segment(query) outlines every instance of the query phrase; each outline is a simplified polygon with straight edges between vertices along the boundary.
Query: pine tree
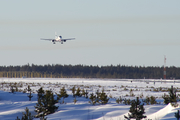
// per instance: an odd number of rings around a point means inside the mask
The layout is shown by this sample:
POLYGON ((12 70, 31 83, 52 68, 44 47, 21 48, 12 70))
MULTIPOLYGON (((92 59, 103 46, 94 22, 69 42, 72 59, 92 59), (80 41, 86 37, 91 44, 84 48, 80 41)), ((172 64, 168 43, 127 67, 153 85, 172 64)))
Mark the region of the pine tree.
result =
POLYGON ((58 101, 54 99, 54 96, 52 92, 53 91, 47 90, 45 95, 44 96, 43 102, 45 110, 46 111, 42 111, 46 114, 44 114, 45 116, 49 114, 53 113, 59 108, 56 106, 55 105, 58 101))
POLYGON ((124 115, 124 118, 128 119, 128 120, 132 118, 135 118, 136 120, 140 120, 144 118, 146 118, 146 116, 142 114, 145 114, 144 104, 141 105, 141 102, 137 96, 137 99, 136 100, 132 100, 130 110, 129 109, 130 115, 128 112, 128 117, 124 115))
POLYGON ((168 95, 164 93, 165 94, 161 97, 164 99, 164 104, 169 104, 170 102, 169 95, 168 95))
POLYGON ((35 110, 36 113, 37 111, 37 115, 34 117, 38 117, 45 118, 43 117, 49 114, 54 113, 58 108, 58 107, 54 105, 59 101, 54 99, 54 95, 53 95, 52 91, 47 90, 45 94, 43 94, 43 90, 44 91, 41 87, 38 91, 38 92, 42 94, 38 94, 38 103, 36 103, 35 110))
POLYGON ((87 99, 88 97, 88 93, 86 89, 85 96, 87 99))
POLYGON ((96 93, 96 101, 95 99, 96 103, 99 103, 100 101, 100 97, 101 93, 100 95, 99 90, 97 90, 96 93))
POLYGON ((42 87, 39 89, 38 89, 37 93, 38 92, 37 96, 38 98, 38 102, 36 104, 35 108, 35 112, 37 112, 37 115, 34 117, 42 117, 44 114, 43 110, 44 112, 44 106, 43 101, 45 92, 44 91, 42 87))
POLYGON ((60 93, 59 91, 60 94, 57 94, 58 98, 59 101, 62 96, 63 98, 63 102, 61 103, 64 103, 64 99, 68 97, 69 96, 66 91, 64 87, 60 90, 60 93))
POLYGON ((31 101, 31 99, 33 96, 31 93, 31 89, 29 85, 28 86, 28 92, 30 93, 27 93, 28 98, 29 96, 29 101, 31 101))
POLYGON ((80 94, 81 90, 78 86, 78 88, 76 92, 75 96, 81 97, 81 92, 80 94))
POLYGON ((177 106, 178 96, 177 97, 176 92, 177 90, 172 87, 174 86, 171 86, 170 90, 169 88, 169 95, 164 94, 164 96, 162 96, 164 100, 165 105, 166 104, 170 103, 174 106, 177 106))
POLYGON ((40 117, 40 120, 47 120, 47 116, 46 118, 44 114, 40 117))
POLYGON ((17 115, 17 118, 14 120, 20 120, 20 119, 17 115))
POLYGON ((73 97, 75 97, 75 92, 76 90, 74 85, 72 89, 73 97))
POLYGON ((178 109, 176 114, 175 112, 175 118, 176 116, 177 120, 179 120, 180 116, 179 111, 178 109))
POLYGON ((109 100, 109 99, 104 91, 104 88, 100 94, 99 92, 99 99, 101 104, 107 104, 109 100))
POLYGON ((37 118, 38 117, 42 117, 44 114, 44 110, 45 110, 44 106, 43 101, 44 98, 38 98, 38 103, 36 103, 35 110, 35 112, 38 114, 34 116, 37 118))
POLYGON ((97 98, 101 97, 100 96, 99 90, 96 91, 97 98))
MULTIPOLYGON (((21 120, 33 120, 34 117, 33 117, 29 111, 29 110, 26 106, 25 112, 27 113, 23 113, 23 115, 21 120)), ((17 118, 18 120, 18 117, 17 118)))
POLYGON ((95 105, 96 103, 96 95, 95 95, 92 93, 91 92, 89 99, 92 101, 89 101, 89 103, 95 105))
POLYGON ((40 117, 44 116, 44 112, 43 112, 45 108, 44 107, 43 101, 45 92, 44 91, 42 87, 39 89, 38 89, 37 93, 38 91, 37 97, 38 95, 38 102, 36 104, 35 108, 35 112, 37 112, 37 116, 36 114, 35 117, 40 117))
POLYGON ((37 93, 38 98, 41 98, 39 99, 43 98, 45 93, 42 87, 40 89, 39 88, 37 92, 38 94, 37 93))
POLYGON ((156 98, 153 96, 151 96, 150 99, 151 106, 153 104, 157 104, 156 98))
POLYGON ((27 91, 30 92, 31 90, 30 86, 28 84, 28 88, 27 91))
POLYGON ((83 88, 81 95, 85 97, 85 93, 86 94, 84 89, 83 88))
POLYGON ((28 98, 29 96, 29 101, 31 101, 31 98, 34 96, 31 94, 31 90, 30 93, 27 94, 28 98))
POLYGON ((172 85, 170 91, 169 89, 170 102, 172 103, 173 102, 177 102, 178 97, 176 96, 176 92, 177 90, 173 88, 173 87, 172 85))
POLYGON ((117 100, 116 98, 116 103, 120 104, 121 102, 122 104, 123 98, 122 100, 121 95, 117 100))
POLYGON ((14 93, 15 91, 13 87, 15 86, 12 85, 10 89, 11 93, 14 93))

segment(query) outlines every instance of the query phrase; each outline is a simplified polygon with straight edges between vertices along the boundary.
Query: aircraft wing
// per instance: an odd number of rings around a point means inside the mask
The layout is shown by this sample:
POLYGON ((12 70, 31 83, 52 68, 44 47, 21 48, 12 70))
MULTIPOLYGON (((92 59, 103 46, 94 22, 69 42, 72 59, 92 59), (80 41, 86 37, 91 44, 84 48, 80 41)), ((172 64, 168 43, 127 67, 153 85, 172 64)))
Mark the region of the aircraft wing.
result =
POLYGON ((76 38, 70 38, 66 39, 62 39, 60 40, 65 42, 67 40, 74 40, 76 38))
POLYGON ((49 40, 50 41, 54 39, 47 39, 41 38, 41 40, 49 40))

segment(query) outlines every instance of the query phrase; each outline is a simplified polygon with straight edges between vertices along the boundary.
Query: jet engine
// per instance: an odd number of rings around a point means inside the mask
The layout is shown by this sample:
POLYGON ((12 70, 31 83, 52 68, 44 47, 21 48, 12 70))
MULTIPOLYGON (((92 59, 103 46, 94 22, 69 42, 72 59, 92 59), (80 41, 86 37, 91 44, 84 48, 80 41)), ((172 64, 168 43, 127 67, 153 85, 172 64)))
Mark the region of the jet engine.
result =
POLYGON ((53 44, 55 44, 55 40, 52 40, 53 44))

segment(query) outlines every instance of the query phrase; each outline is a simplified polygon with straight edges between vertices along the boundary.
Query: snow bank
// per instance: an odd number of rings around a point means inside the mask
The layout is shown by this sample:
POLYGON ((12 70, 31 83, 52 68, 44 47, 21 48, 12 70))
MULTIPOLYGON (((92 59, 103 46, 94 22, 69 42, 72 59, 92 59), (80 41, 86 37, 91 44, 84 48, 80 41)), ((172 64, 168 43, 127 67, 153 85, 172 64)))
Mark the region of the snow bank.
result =
POLYGON ((171 104, 170 102, 167 106, 157 112, 147 116, 148 119, 153 119, 153 120, 162 118, 164 116, 169 113, 174 109, 175 109, 171 104))

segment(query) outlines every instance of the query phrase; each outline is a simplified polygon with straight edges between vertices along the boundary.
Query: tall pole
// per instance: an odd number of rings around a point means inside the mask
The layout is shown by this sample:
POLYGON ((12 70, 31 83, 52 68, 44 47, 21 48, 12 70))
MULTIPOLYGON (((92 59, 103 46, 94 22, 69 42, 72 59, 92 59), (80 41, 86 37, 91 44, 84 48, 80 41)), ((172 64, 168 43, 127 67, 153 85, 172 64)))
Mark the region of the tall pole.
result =
POLYGON ((164 79, 166 79, 166 56, 164 56, 164 79))

